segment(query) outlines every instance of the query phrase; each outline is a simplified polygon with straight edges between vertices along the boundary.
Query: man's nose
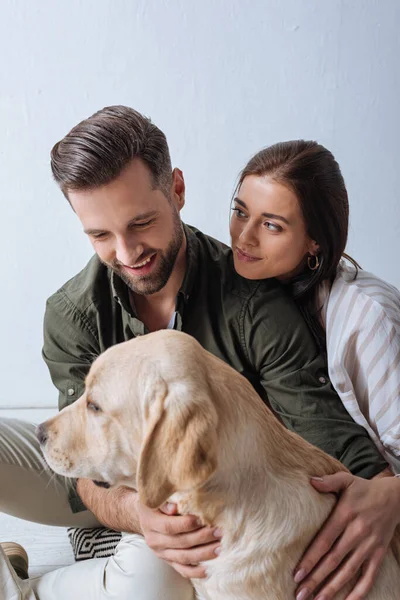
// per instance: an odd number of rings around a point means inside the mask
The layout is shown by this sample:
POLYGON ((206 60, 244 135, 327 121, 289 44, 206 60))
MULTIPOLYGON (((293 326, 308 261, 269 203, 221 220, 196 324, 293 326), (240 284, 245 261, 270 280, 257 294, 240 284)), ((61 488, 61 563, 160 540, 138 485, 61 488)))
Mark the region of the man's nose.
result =
POLYGON ((36 435, 39 442, 41 446, 45 445, 48 439, 48 433, 46 423, 41 423, 36 429, 36 435))
POLYGON ((143 251, 143 246, 140 244, 134 243, 133 240, 128 240, 123 238, 118 240, 116 250, 116 257, 119 263, 121 263, 127 266, 133 266, 143 251))

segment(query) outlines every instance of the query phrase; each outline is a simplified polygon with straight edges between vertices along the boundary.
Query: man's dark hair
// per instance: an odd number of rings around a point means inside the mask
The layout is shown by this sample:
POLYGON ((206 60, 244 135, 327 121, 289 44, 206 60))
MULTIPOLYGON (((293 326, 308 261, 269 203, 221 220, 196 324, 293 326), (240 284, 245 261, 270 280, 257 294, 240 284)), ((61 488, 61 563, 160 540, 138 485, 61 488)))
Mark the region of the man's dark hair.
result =
POLYGON ((146 117, 131 108, 123 106, 112 106, 104 108, 74 127, 62 140, 55 144, 51 152, 51 167, 54 178, 67 198, 69 190, 82 190, 95 188, 109 183, 114 180, 133 159, 140 159, 148 168, 152 178, 154 189, 159 189, 169 197, 169 190, 172 180, 172 168, 168 145, 164 133, 146 117))

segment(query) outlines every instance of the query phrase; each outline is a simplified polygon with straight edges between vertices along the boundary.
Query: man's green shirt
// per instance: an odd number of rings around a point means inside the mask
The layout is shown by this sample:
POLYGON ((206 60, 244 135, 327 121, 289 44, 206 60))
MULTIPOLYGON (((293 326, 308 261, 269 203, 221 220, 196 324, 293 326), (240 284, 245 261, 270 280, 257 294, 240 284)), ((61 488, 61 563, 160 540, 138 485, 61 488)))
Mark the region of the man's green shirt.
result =
MULTIPOLYGON (((194 229, 185 226, 187 242, 187 265, 186 274, 176 302, 176 328, 193 336, 208 350, 230 365, 250 381, 263 400, 267 402, 287 427, 339 460, 355 474, 369 479, 388 466, 363 427, 353 422, 330 383, 324 358, 320 353, 297 307, 284 288, 276 280, 250 281, 241 278, 234 270, 231 251, 226 246, 194 229)), ((59 407, 63 408, 77 399, 83 393, 85 377, 93 360, 110 346, 147 333, 146 327, 136 315, 130 301, 128 288, 121 279, 94 256, 83 270, 68 282, 48 300, 45 317, 43 355, 59 393, 59 407)))

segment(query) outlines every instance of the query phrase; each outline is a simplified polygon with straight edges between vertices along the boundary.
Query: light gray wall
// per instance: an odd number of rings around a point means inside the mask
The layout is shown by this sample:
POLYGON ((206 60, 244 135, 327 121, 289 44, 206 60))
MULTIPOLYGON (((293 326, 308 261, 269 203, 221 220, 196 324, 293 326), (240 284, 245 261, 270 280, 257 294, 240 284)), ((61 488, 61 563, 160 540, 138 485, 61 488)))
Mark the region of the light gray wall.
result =
POLYGON ((3 251, 0 304, 1 376, 0 406, 54 406, 56 396, 40 356, 42 336, 42 318, 46 297, 81 268, 92 253, 69 206, 50 179, 49 150, 74 124, 105 105, 120 103, 131 105, 151 117, 168 135, 174 164, 185 171, 187 186, 186 221, 228 242, 228 207, 237 174, 250 155, 263 146, 281 140, 300 137, 317 139, 334 151, 341 165, 350 191, 352 224, 349 250, 365 267, 400 287, 400 210, 398 204, 399 69, 400 43, 398 32, 400 9, 399 0, 201 0, 138 0, 2 0, 0 6, 0 190, 3 251))

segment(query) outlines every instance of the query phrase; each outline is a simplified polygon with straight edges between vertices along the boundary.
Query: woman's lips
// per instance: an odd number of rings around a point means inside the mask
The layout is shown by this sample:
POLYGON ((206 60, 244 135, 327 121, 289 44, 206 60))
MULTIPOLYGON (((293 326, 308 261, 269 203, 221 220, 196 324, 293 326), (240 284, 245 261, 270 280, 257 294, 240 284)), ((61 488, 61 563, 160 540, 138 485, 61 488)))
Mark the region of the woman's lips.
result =
POLYGON ((240 248, 236 247, 236 253, 238 260, 245 262, 255 262, 261 260, 261 258, 256 257, 249 254, 241 250, 240 248))

